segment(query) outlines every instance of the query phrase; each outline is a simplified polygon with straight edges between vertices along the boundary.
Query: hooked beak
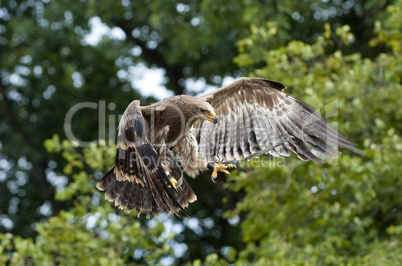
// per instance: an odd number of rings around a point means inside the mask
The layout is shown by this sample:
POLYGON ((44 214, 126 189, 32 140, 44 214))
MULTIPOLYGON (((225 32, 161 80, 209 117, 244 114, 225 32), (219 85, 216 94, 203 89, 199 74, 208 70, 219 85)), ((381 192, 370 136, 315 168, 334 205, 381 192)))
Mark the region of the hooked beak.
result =
POLYGON ((204 115, 202 114, 198 114, 202 117, 215 124, 219 123, 218 122, 218 119, 215 112, 213 111, 211 111, 211 115, 209 116, 204 115))

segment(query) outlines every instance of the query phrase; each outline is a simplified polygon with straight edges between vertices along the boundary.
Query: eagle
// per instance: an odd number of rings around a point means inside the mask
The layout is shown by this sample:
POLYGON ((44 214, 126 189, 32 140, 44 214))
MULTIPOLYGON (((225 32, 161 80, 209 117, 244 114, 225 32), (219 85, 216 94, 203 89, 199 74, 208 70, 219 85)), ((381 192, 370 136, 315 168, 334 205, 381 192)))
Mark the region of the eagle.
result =
POLYGON ((144 211, 149 219, 151 213, 156 217, 162 212, 181 216, 188 204, 197 200, 196 195, 184 177, 183 172, 192 177, 196 177, 199 173, 210 169, 213 180, 217 178, 218 171, 228 174, 228 170, 235 167, 237 162, 244 161, 264 153, 277 157, 288 156, 293 152, 303 161, 311 160, 322 163, 324 158, 332 158, 340 154, 337 148, 353 149, 355 145, 327 124, 321 116, 309 105, 285 93, 285 86, 281 83, 265 79, 243 77, 228 85, 202 96, 179 95, 170 97, 147 106, 141 106, 138 100, 131 101, 119 121, 115 165, 97 184, 98 190, 105 191, 105 198, 112 202, 121 209, 125 209, 129 212, 135 208, 138 216, 144 211))

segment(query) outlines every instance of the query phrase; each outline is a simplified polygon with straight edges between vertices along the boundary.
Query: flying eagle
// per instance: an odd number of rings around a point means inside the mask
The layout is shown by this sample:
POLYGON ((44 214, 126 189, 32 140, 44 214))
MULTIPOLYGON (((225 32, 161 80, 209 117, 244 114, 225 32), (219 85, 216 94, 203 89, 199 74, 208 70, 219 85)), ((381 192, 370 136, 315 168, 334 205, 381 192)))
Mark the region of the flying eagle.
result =
POLYGON ((144 210, 148 219, 151 213, 156 216, 163 211, 181 216, 179 212, 197 199, 196 195, 183 176, 183 171, 193 178, 203 171, 211 169, 214 180, 219 172, 228 173, 228 169, 235 166, 234 162, 250 158, 255 154, 268 153, 274 156, 289 156, 292 150, 301 160, 323 162, 319 157, 334 157, 340 154, 335 147, 352 149, 355 145, 328 125, 314 109, 305 103, 285 93, 283 84, 265 79, 257 78, 240 78, 231 84, 205 95, 196 97, 187 95, 173 96, 148 106, 141 106, 138 100, 131 101, 119 122, 115 166, 96 184, 99 190, 106 190, 105 197, 121 209, 136 210, 138 215, 144 210))

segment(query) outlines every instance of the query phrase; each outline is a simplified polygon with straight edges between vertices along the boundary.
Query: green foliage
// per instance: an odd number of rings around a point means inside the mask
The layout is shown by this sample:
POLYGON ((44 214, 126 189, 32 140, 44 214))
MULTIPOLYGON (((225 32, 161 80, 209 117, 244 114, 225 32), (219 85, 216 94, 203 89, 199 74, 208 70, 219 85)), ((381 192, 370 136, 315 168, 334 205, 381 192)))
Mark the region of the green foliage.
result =
POLYGON ((166 244, 166 239, 162 238, 155 241, 154 237, 160 237, 161 230, 154 229, 160 227, 160 224, 149 230, 145 230, 141 228, 139 222, 128 223, 126 218, 121 218, 117 222, 108 220, 108 213, 90 212, 83 217, 72 212, 66 212, 62 211, 57 217, 51 217, 47 223, 39 223, 36 227, 38 234, 34 242, 30 239, 23 239, 19 237, 14 237, 10 234, 2 235, 2 247, 4 247, 2 258, 3 263, 8 262, 7 253, 13 250, 10 262, 15 265, 31 264, 38 265, 51 265, 55 264, 62 265, 124 265, 132 256, 135 250, 140 250, 145 253, 144 257, 150 262, 159 260, 161 256, 169 254, 171 251, 170 247, 166 244), (97 217, 96 227, 89 229, 87 225, 89 218, 97 217))
MULTIPOLYGON (((401 130, 400 122, 402 117, 401 101, 400 69, 396 66, 401 59, 398 48, 402 43, 393 35, 399 30, 400 24, 394 23, 397 16, 400 22, 401 8, 389 7, 388 28, 381 31, 381 41, 393 49, 389 54, 380 54, 372 59, 362 58, 360 54, 343 55, 341 49, 323 58, 323 53, 332 42, 331 34, 327 34, 329 25, 325 27, 325 33, 312 45, 294 41, 278 49, 265 51, 254 58, 252 52, 248 54, 247 39, 239 42, 241 54, 235 59, 241 62, 247 55, 246 64, 264 62, 267 66, 253 70, 253 75, 275 78, 284 82, 292 93, 318 109, 329 122, 333 121, 331 105, 335 104, 338 130, 356 142, 365 152, 364 157, 352 153, 343 155, 336 160, 320 166, 314 163, 301 164, 293 158, 289 159, 283 168, 257 168, 251 173, 241 173, 230 177, 226 186, 235 191, 244 190, 247 194, 234 210, 226 212, 227 217, 248 213, 241 225, 243 238, 247 244, 245 249, 239 252, 237 263, 248 263, 251 256, 257 265, 276 264, 369 264, 396 264, 401 260, 402 248, 401 236, 402 218, 400 211, 402 200, 399 192, 402 188, 399 163, 402 159, 401 130)), ((346 25, 334 30, 337 38, 346 44, 354 38, 346 25)), ((249 38, 257 38, 264 47, 264 40, 256 33, 249 38)), ((270 33, 271 28, 260 28, 270 33)), ((255 52, 255 47, 249 46, 255 52)))
MULTIPOLYGON (((106 38, 96 46, 91 46, 84 43, 83 36, 89 32, 88 17, 81 1, 73 5, 66 1, 8 1, 3 5, 4 0, 1 5, 0 68, 0 111, 1 159, 5 161, 1 165, 2 176, 0 190, 0 213, 12 221, 12 226, 7 228, 0 224, 1 232, 9 231, 24 236, 33 236, 34 232, 30 224, 50 216, 37 211, 48 201, 51 206, 49 214, 71 207, 71 201, 59 202, 54 200, 55 186, 48 178, 49 172, 61 173, 64 162, 62 156, 50 156, 43 147, 43 141, 57 134, 64 136, 64 120, 69 108, 82 101, 98 102, 105 99, 127 105, 131 98, 142 98, 134 91, 128 91, 129 82, 118 78, 117 70, 126 69, 127 65, 115 65, 116 59, 127 54, 128 50, 127 45, 106 38), (14 204, 10 204, 10 199, 14 199, 14 204)), ((77 138, 85 140, 94 140, 97 134, 92 129, 98 126, 98 110, 88 108, 81 111, 87 115, 75 115, 72 124, 77 138)), ((116 113, 121 113, 124 107, 117 106, 116 113)))
POLYGON ((122 212, 115 214, 113 206, 109 202, 99 199, 103 196, 95 189, 93 174, 104 169, 104 165, 113 161, 113 147, 97 146, 93 145, 77 153, 73 144, 66 140, 60 142, 59 137, 55 135, 52 139, 46 140, 45 145, 48 151, 61 153, 67 162, 63 172, 68 176, 73 172, 72 177, 73 181, 64 189, 57 192, 56 199, 63 201, 73 199, 74 207, 69 211, 61 211, 55 216, 44 222, 37 223, 35 227, 37 232, 35 239, 25 239, 8 233, 0 236, 0 249, 2 253, 0 257, 0 262, 9 262, 13 264, 68 265, 124 265, 128 262, 141 264, 145 262, 152 263, 159 262, 162 257, 173 255, 173 250, 167 241, 174 236, 164 233, 164 225, 156 220, 150 227, 143 225, 137 220, 135 211, 130 214, 122 212), (84 172, 84 168, 93 170, 84 172))

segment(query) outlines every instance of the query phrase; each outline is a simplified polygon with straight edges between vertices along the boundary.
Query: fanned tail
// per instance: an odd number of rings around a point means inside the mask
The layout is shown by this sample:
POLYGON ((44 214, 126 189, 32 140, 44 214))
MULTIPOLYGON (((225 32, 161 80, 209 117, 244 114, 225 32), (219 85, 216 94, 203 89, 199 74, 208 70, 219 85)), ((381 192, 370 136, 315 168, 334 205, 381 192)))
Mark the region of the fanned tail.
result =
POLYGON ((188 205, 188 203, 196 200, 196 196, 186 180, 184 178, 182 185, 177 191, 166 183, 167 177, 163 177, 155 178, 151 177, 144 185, 138 182, 122 181, 117 180, 114 171, 114 167, 97 183, 96 187, 102 191, 106 191, 105 198, 111 202, 114 202, 116 207, 121 209, 125 209, 129 212, 135 209, 138 215, 139 216, 144 210, 148 219, 151 213, 155 216, 158 216, 163 210, 169 214, 173 213, 179 217, 183 217, 179 212, 183 212, 186 215, 190 215, 184 210, 188 205))

